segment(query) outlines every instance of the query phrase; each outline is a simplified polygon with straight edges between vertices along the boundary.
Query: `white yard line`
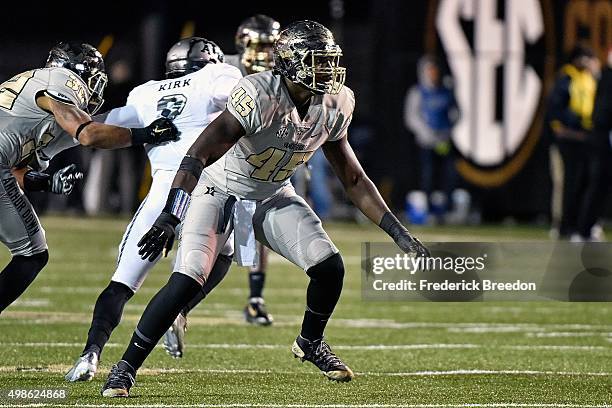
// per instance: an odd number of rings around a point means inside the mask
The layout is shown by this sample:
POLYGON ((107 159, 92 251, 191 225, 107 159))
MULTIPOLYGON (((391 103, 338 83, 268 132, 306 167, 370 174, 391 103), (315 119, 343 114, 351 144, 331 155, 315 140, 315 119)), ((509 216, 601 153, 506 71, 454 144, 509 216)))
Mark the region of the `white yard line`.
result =
MULTIPOLYGON (((455 322, 400 322, 390 319, 352 319, 336 318, 332 320, 332 324, 339 327, 366 329, 385 329, 394 330, 417 329, 438 329, 453 333, 523 333, 528 336, 541 337, 570 337, 611 336, 612 332, 612 325, 583 324, 569 323, 523 323, 455 322)), ((90 324, 91 320, 91 312, 58 312, 26 310, 4 311, 0 325, 39 323, 44 324, 74 322, 90 324), (19 321, 10 321, 15 319, 19 321)), ((226 324, 231 325, 244 324, 242 314, 230 312, 224 316, 208 315, 195 315, 190 319, 194 324, 211 325, 226 324)), ((281 315, 277 326, 292 326, 301 324, 295 315, 281 315)), ((141 315, 137 314, 124 314, 124 320, 138 320, 141 315)), ((64 288, 70 290, 76 287, 64 288)))
MULTIPOLYGON (((230 404, 126 404, 122 406, 140 408, 157 407, 180 408, 292 408, 505 408, 507 407, 514 408, 608 408, 612 405, 561 404, 537 403, 469 403, 447 404, 279 404, 275 403, 255 404, 249 404, 234 403, 230 404)), ((119 406, 116 404, 78 404, 42 403, 35 403, 31 404, 7 405, 0 405, 0 408, 11 407, 63 407, 86 408, 113 408, 119 406)))
MULTIPOLYGON (((430 370, 406 372, 356 372, 357 376, 374 377, 416 377, 439 376, 475 376, 479 375, 496 376, 571 376, 578 377, 582 376, 591 377, 607 377, 612 376, 612 372, 592 372, 537 370, 492 370, 470 369, 461 369, 457 370, 430 370)), ((139 370, 139 375, 178 374, 194 373, 205 374, 246 374, 295 375, 296 371, 290 371, 259 369, 208 369, 190 368, 186 369, 170 368, 148 368, 146 367, 139 370)), ((0 366, 0 373, 29 372, 54 373, 65 373, 73 366, 61 364, 42 367, 30 367, 0 366)), ((108 369, 100 369, 97 375, 107 375, 108 369)), ((303 374, 320 375, 320 372, 312 371, 303 374)))
POLYGON ((612 338, 612 332, 530 332, 526 333, 526 337, 545 338, 557 338, 580 337, 601 337, 612 338))
MULTIPOLYGON (((415 350, 438 349, 495 349, 518 350, 542 350, 565 351, 569 350, 586 351, 612 351, 612 347, 600 346, 560 345, 509 345, 485 344, 463 343, 434 343, 432 344, 408 344, 386 345, 382 344, 366 345, 334 345, 334 349, 343 350, 368 351, 391 350, 415 350)), ((232 344, 228 343, 194 344, 188 343, 186 347, 196 349, 261 350, 259 349, 281 350, 290 347, 286 344, 232 344)), ((83 343, 71 342, 0 342, 0 347, 26 347, 43 348, 50 347, 65 348, 82 347, 83 343)), ((125 343, 107 343, 106 347, 117 348, 127 347, 125 343)))

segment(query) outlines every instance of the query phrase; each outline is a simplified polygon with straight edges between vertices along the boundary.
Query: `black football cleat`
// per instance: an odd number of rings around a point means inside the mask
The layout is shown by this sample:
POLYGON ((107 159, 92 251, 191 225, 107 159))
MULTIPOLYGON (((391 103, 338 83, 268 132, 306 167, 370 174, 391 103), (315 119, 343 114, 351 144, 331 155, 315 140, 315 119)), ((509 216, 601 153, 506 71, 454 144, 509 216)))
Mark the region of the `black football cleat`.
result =
POLYGON ((257 298, 250 298, 248 303, 245 307, 244 312, 245 318, 247 322, 255 325, 264 326, 268 326, 273 323, 273 319, 272 315, 268 313, 263 298, 259 297, 257 298))
POLYGON ((291 350, 296 358, 300 358, 302 362, 307 360, 320 369, 324 376, 331 380, 339 382, 348 382, 352 380, 354 376, 353 371, 334 354, 328 344, 322 339, 310 341, 300 336, 298 336, 292 346, 291 350))
POLYGON ((129 364, 121 360, 118 364, 113 365, 106 381, 101 391, 101 395, 104 397, 129 397, 130 388, 135 384, 135 370, 129 366, 129 364))

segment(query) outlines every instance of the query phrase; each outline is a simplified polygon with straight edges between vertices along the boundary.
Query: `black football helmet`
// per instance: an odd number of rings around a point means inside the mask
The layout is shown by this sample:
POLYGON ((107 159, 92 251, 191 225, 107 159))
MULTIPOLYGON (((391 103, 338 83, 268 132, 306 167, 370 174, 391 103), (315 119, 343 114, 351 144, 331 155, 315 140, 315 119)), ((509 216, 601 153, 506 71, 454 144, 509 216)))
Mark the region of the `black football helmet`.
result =
POLYGON ((274 70, 293 82, 300 84, 317 94, 338 94, 343 87, 346 75, 346 68, 339 66, 342 50, 336 43, 330 30, 316 22, 308 20, 293 22, 279 34, 279 38, 274 45, 274 70))
POLYGON ((87 43, 71 42, 61 42, 50 50, 45 67, 61 67, 66 68, 78 75, 86 84, 90 94, 87 110, 89 114, 93 115, 100 109, 104 101, 103 97, 103 93, 108 81, 103 58, 100 52, 94 47, 87 43))
POLYGON ((171 47, 167 54, 166 61, 166 78, 176 78, 196 71, 202 68, 209 63, 222 63, 224 60, 224 54, 218 45, 211 41, 201 37, 190 37, 181 40, 171 47))
POLYGON ((235 41, 237 51, 240 55, 242 64, 248 72, 252 73, 256 72, 260 72, 271 69, 274 63, 273 56, 273 44, 278 39, 280 28, 280 23, 270 17, 260 14, 248 18, 241 23, 237 30, 235 41))

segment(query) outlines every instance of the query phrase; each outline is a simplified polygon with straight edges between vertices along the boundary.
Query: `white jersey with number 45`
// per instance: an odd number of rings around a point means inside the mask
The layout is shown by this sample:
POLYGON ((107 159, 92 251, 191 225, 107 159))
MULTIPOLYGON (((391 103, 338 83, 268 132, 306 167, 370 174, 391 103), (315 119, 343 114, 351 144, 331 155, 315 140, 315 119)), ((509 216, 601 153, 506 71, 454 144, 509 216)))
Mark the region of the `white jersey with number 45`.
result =
POLYGON ((268 198, 285 185, 298 166, 307 162, 311 155, 326 141, 337 141, 346 136, 348 127, 352 118, 355 101, 353 92, 345 85, 338 95, 316 95, 312 97, 306 116, 301 119, 291 99, 281 76, 269 71, 245 76, 233 90, 227 103, 227 110, 241 123, 246 133, 228 152, 204 171, 208 178, 220 190, 243 199, 262 200, 268 198))
POLYGON ((230 65, 222 63, 210 63, 198 71, 173 79, 150 81, 133 89, 128 96, 126 106, 111 110, 104 123, 132 127, 143 127, 163 116, 171 119, 180 132, 179 140, 159 145, 145 145, 152 170, 177 170, 187 151, 205 127, 222 112, 232 89, 242 76, 238 69, 230 65))

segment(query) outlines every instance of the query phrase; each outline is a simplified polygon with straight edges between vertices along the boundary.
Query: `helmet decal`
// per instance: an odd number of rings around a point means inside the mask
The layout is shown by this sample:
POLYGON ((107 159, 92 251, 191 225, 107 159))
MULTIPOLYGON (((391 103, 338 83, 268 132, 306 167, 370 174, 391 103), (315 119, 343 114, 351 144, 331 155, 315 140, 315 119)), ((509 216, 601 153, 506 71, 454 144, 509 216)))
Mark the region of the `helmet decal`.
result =
POLYGON ((171 47, 167 54, 166 61, 166 77, 171 78, 181 76, 199 70, 209 63, 220 63, 224 61, 224 55, 219 46, 211 41, 201 37, 191 37, 181 40, 171 47))

